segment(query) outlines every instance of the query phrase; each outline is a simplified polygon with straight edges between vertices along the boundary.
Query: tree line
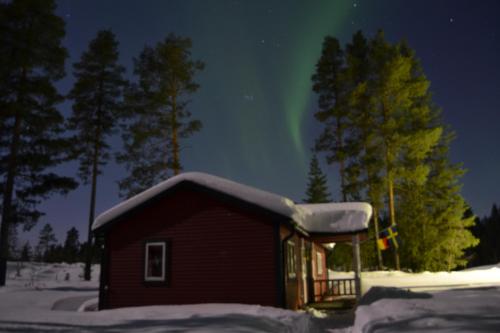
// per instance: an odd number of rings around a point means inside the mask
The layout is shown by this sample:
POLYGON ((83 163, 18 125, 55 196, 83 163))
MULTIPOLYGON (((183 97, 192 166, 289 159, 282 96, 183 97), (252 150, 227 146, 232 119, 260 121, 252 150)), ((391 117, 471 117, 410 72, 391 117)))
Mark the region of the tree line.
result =
POLYGON ((204 68, 203 62, 191 59, 191 39, 170 34, 153 46, 146 46, 134 60, 132 81, 126 79, 125 67, 119 64, 119 43, 111 30, 100 30, 76 63, 72 66, 75 83, 68 94, 57 91, 55 83, 65 77, 65 64, 69 53, 62 43, 65 33, 65 21, 55 14, 56 1, 14 0, 0 3, 0 202, 1 209, 0 250, 0 286, 4 285, 11 241, 19 227, 29 231, 44 214, 36 206, 53 194, 66 194, 80 185, 74 178, 57 174, 53 167, 72 160, 78 160, 78 178, 84 185, 90 185, 90 191, 87 246, 85 246, 85 279, 90 280, 90 266, 93 256, 93 241, 90 228, 94 218, 98 179, 105 166, 113 157, 124 166, 128 173, 127 177, 119 182, 121 197, 129 197, 182 170, 181 155, 182 141, 201 129, 201 121, 192 119, 189 107, 190 96, 199 88, 193 77, 204 68), (109 138, 120 132, 125 148, 119 153, 112 153, 109 138), (72 114, 65 118, 56 106, 66 99, 72 102, 72 114))
MULTIPOLYGON (((469 266, 477 266, 498 264, 500 261, 500 208, 495 204, 493 204, 490 215, 482 218, 476 217, 476 222, 472 229, 472 233, 481 241, 478 245, 468 251, 469 266)), ((473 215, 472 210, 467 213, 471 216, 473 215)))
MULTIPOLYGON (((455 135, 442 119, 440 109, 433 103, 430 88, 430 84, 415 53, 405 41, 389 43, 381 30, 368 39, 359 30, 344 47, 335 37, 328 36, 324 39, 322 51, 312 78, 313 90, 318 95, 318 107, 314 115, 323 128, 316 138, 314 152, 325 157, 327 164, 338 168, 340 183, 339 201, 367 201, 373 206, 373 220, 369 234, 370 240, 361 246, 365 267, 386 267, 403 268, 415 271, 429 270, 433 271, 450 270, 467 264, 466 250, 478 245, 477 233, 471 233, 475 217, 467 214, 468 206, 460 193, 461 185, 460 180, 465 171, 460 164, 453 164, 449 158, 449 147, 455 135), (376 246, 380 229, 396 224, 402 245, 383 252, 376 246)), ((337 246, 338 257, 346 257, 346 246, 337 246)), ((314 156, 310 169, 318 173, 314 156)), ((326 200, 327 196, 316 193, 316 197, 326 200)))
MULTIPOLYGON (((73 263, 86 261, 87 243, 85 242, 81 243, 79 239, 79 232, 74 226, 67 231, 65 240, 62 243, 58 242, 51 224, 45 224, 40 231, 37 244, 33 247, 28 240, 22 246, 18 246, 17 242, 13 242, 10 248, 10 259, 25 262, 31 261, 44 262, 60 262, 73 263)), ((93 243, 95 254, 100 254, 99 244, 93 243)), ((93 258, 93 262, 99 262, 100 257, 96 255, 93 258)))

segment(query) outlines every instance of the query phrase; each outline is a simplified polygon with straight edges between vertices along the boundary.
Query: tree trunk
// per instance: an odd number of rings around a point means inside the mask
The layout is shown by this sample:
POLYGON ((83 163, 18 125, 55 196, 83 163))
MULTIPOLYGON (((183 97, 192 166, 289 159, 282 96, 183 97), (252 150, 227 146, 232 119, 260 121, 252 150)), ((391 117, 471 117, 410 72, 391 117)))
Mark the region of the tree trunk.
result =
POLYGON ((93 254, 93 248, 92 225, 94 220, 95 212, 96 190, 97 181, 98 165, 98 152, 99 146, 97 137, 94 149, 95 149, 94 153, 92 175, 91 188, 90 209, 89 213, 88 230, 87 244, 86 253, 84 275, 84 279, 89 282, 91 278, 91 269, 93 254))
POLYGON ((172 167, 173 169, 174 175, 178 175, 180 171, 179 148, 178 140, 177 125, 177 110, 176 95, 175 92, 172 96, 172 112, 171 116, 172 126, 172 151, 173 163, 172 167))
POLYGON ((18 112, 16 112, 13 135, 10 147, 10 152, 8 160, 7 172, 4 193, 3 192, 2 215, 2 222, 0 230, 0 286, 4 286, 6 281, 6 276, 7 262, 9 255, 9 244, 10 226, 12 218, 12 200, 14 189, 14 182, 16 173, 17 161, 17 156, 19 148, 21 132, 21 117, 18 110, 18 112))
MULTIPOLYGON (((391 176, 389 176, 388 184, 389 198, 389 204, 390 218, 391 226, 396 224, 395 214, 394 193, 393 181, 391 176)), ((395 245, 393 249, 395 264, 396 270, 400 270, 400 263, 398 249, 395 245)))
POLYGON ((92 160, 92 170, 91 191, 89 215, 87 245, 85 259, 84 278, 87 282, 91 280, 91 268, 93 256, 93 248, 92 225, 94 220, 95 212, 96 190, 98 170, 99 157, 101 133, 101 119, 102 97, 102 89, 103 82, 102 78, 99 83, 99 97, 97 107, 97 125, 94 144, 94 152, 92 160))
POLYGON ((17 163, 17 158, 21 137, 21 127, 22 119, 19 108, 23 106, 24 94, 24 84, 26 80, 26 69, 23 67, 20 80, 21 81, 20 90, 18 93, 16 104, 17 108, 15 113, 15 117, 12 140, 10 146, 10 152, 7 165, 7 172, 3 196, 2 211, 2 223, 0 229, 0 287, 5 285, 7 269, 7 262, 9 255, 9 246, 10 226, 12 219, 12 199, 14 191, 14 184, 16 173, 17 163))
POLYGON ((375 238, 377 254, 378 269, 381 270, 383 269, 383 265, 382 254, 380 249, 378 245, 379 235, 379 226, 378 215, 378 211, 377 206, 376 208, 374 204, 373 209, 373 219, 375 230, 375 238))
MULTIPOLYGON (((341 191, 343 202, 347 202, 347 197, 345 187, 345 170, 344 157, 342 157, 339 161, 339 169, 341 184, 341 191)), ((343 147, 343 137, 341 127, 341 117, 337 115, 337 128, 336 132, 337 138, 337 152, 341 150, 343 147)))

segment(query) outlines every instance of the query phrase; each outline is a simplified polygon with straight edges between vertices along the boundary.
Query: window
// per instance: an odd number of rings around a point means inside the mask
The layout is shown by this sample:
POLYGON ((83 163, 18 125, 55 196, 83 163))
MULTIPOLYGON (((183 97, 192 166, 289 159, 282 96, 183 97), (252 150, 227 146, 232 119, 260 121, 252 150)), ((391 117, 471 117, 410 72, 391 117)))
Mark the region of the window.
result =
POLYGON ((316 263, 317 269, 317 273, 318 275, 322 275, 323 273, 323 262, 324 262, 323 258, 323 254, 321 252, 317 252, 316 255, 316 259, 317 259, 316 263))
POLYGON ((154 242, 147 242, 145 250, 145 282, 161 282, 166 281, 166 241, 156 241, 154 242))
POLYGON ((287 258, 288 278, 292 279, 296 277, 296 262, 295 245, 292 241, 288 241, 287 246, 287 258))

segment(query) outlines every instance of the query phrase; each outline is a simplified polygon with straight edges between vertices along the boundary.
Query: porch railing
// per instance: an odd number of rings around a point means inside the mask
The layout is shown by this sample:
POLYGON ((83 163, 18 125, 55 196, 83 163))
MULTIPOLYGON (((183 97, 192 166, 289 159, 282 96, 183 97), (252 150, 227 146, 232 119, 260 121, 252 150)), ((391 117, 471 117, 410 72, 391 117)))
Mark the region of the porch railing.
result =
POLYGON ((356 284, 355 279, 319 279, 314 281, 314 295, 315 301, 322 301, 326 299, 330 299, 339 296, 356 296, 356 284))

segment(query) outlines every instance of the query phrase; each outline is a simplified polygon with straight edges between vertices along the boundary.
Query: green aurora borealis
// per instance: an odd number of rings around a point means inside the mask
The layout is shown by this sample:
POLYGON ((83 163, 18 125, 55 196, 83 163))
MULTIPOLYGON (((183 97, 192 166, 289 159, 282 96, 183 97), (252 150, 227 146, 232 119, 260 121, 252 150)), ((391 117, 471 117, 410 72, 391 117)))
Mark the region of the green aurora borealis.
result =
POLYGON ((339 34, 341 28, 347 17, 352 6, 348 6, 346 2, 334 1, 325 2, 324 6, 319 6, 311 8, 309 12, 304 13, 304 19, 298 27, 296 43, 292 48, 296 51, 291 53, 290 78, 284 81, 285 85, 282 97, 287 120, 288 131, 293 141, 295 147, 300 156, 304 158, 305 143, 303 138, 301 125, 305 122, 305 118, 311 96, 311 76, 320 54, 323 37, 329 34, 339 34))
MULTIPOLYGON (((193 109, 195 114, 202 117, 205 127, 199 138, 193 138, 193 145, 200 140, 213 142, 215 153, 224 165, 219 165, 212 172, 238 179, 246 179, 241 174, 253 174, 253 176, 274 177, 284 168, 292 169, 295 173, 306 174, 312 139, 305 136, 309 124, 314 121, 312 116, 315 106, 311 84, 311 76, 320 53, 323 37, 329 34, 339 35, 353 7, 350 1, 320 1, 313 6, 303 2, 271 2, 264 4, 239 2, 227 3, 213 2, 204 10, 197 10, 200 15, 193 18, 197 23, 193 36, 193 54, 206 61, 207 67, 204 74, 200 75, 202 88, 194 97, 193 109), (224 126, 209 126, 215 121, 222 121, 224 126), (202 99, 205 105, 200 107, 202 99), (202 107, 203 111, 197 112, 202 107)), ((200 164, 200 160, 195 160, 194 164, 200 164)))

